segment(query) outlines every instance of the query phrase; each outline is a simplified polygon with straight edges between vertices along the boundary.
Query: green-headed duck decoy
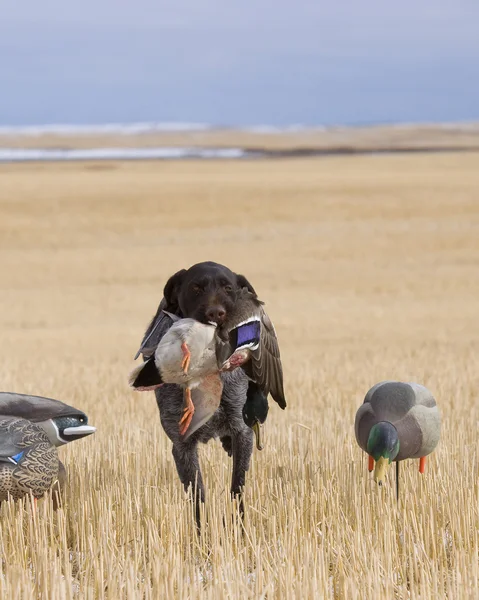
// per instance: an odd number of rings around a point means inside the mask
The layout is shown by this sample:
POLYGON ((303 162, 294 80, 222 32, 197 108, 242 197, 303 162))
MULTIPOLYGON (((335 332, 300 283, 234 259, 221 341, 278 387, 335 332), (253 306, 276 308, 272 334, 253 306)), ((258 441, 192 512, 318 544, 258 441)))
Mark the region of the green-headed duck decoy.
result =
POLYGON ((369 471, 374 470, 374 479, 382 486, 387 468, 392 461, 396 461, 396 474, 397 496, 399 493, 398 481, 399 471, 399 461, 407 459, 419 459, 419 471, 424 474, 426 458, 436 447, 440 439, 441 419, 440 413, 432 393, 425 386, 415 383, 406 383, 395 381, 383 381, 373 386, 367 393, 363 403, 357 411, 355 421, 355 432, 357 443, 369 456, 369 471))

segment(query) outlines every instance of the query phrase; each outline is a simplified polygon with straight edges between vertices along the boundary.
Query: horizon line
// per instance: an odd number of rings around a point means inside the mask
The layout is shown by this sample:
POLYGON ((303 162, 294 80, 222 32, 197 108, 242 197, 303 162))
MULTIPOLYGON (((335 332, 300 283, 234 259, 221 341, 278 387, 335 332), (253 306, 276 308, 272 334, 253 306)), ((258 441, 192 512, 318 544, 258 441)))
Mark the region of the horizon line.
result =
POLYGON ((203 122, 161 121, 136 121, 93 123, 45 123, 18 125, 0 124, 0 135, 5 136, 11 135, 34 136, 49 134, 64 136, 74 134, 86 135, 101 133, 105 134, 136 135, 152 133, 177 133, 227 131, 238 131, 261 134, 278 134, 345 129, 382 127, 397 127, 401 128, 422 127, 439 127, 447 129, 454 128, 466 129, 479 127, 479 120, 460 120, 428 121, 405 121, 395 120, 387 121, 383 120, 332 124, 313 124, 293 123, 285 125, 259 124, 215 124, 203 122))

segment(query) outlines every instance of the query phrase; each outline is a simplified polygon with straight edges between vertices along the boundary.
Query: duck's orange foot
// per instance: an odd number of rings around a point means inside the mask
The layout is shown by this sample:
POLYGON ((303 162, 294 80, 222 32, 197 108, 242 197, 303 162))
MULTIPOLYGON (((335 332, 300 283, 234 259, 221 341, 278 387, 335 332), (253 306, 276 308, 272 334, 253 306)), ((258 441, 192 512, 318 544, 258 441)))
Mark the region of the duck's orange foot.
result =
POLYGON ((371 456, 369 456, 368 459, 368 471, 371 472, 374 470, 374 458, 371 456))
POLYGON ((186 432, 192 420, 195 409, 194 405, 191 398, 191 390, 188 388, 186 388, 184 396, 186 405, 184 409, 183 414, 179 422, 179 431, 180 435, 184 435, 186 432))
POLYGON ((422 475, 425 471, 426 463, 426 458, 425 456, 420 458, 419 469, 419 471, 422 475))
POLYGON ((186 343, 182 343, 181 347, 183 354, 183 360, 181 364, 184 373, 187 374, 189 368, 191 357, 191 353, 186 343))

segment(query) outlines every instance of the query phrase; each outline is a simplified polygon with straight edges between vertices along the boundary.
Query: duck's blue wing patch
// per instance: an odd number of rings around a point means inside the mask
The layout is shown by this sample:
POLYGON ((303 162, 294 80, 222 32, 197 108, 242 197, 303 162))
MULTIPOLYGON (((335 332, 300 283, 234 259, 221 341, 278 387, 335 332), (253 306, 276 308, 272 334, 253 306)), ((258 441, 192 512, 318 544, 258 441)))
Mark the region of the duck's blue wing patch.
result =
POLYGON ((19 460, 20 461, 24 454, 24 451, 22 451, 13 456, 9 457, 9 460, 15 464, 18 464, 19 460))
POLYGON ((255 319, 241 324, 232 331, 233 337, 233 346, 236 350, 244 348, 249 348, 253 350, 258 348, 260 341, 261 327, 260 320, 255 319))

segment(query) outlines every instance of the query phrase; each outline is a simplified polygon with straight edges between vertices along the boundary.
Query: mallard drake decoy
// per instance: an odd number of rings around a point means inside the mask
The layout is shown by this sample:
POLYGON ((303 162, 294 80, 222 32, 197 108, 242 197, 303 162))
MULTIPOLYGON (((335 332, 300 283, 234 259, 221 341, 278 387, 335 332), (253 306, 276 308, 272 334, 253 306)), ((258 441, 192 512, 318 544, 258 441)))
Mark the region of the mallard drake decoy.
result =
POLYGON ((49 398, 4 392, 0 392, 0 501, 7 499, 9 495, 16 500, 31 492, 36 499, 52 488, 61 489, 66 475, 65 467, 59 460, 56 447, 94 433, 96 429, 88 425, 85 413, 63 403, 49 398))
POLYGON ((255 382, 250 381, 248 386, 246 402, 245 403, 242 411, 244 422, 254 431, 256 439, 256 446, 258 450, 262 450, 263 448, 261 427, 266 420, 269 408, 267 398, 255 382))
POLYGON ((363 403, 357 411, 355 421, 355 432, 357 443, 369 456, 369 471, 374 470, 374 479, 382 486, 387 468, 392 461, 396 461, 396 475, 397 495, 399 495, 398 479, 399 473, 399 462, 406 459, 420 459, 419 471, 424 474, 426 458, 436 447, 440 439, 441 417, 435 398, 427 388, 417 383, 406 383, 395 381, 383 381, 372 387, 367 393, 363 403))

